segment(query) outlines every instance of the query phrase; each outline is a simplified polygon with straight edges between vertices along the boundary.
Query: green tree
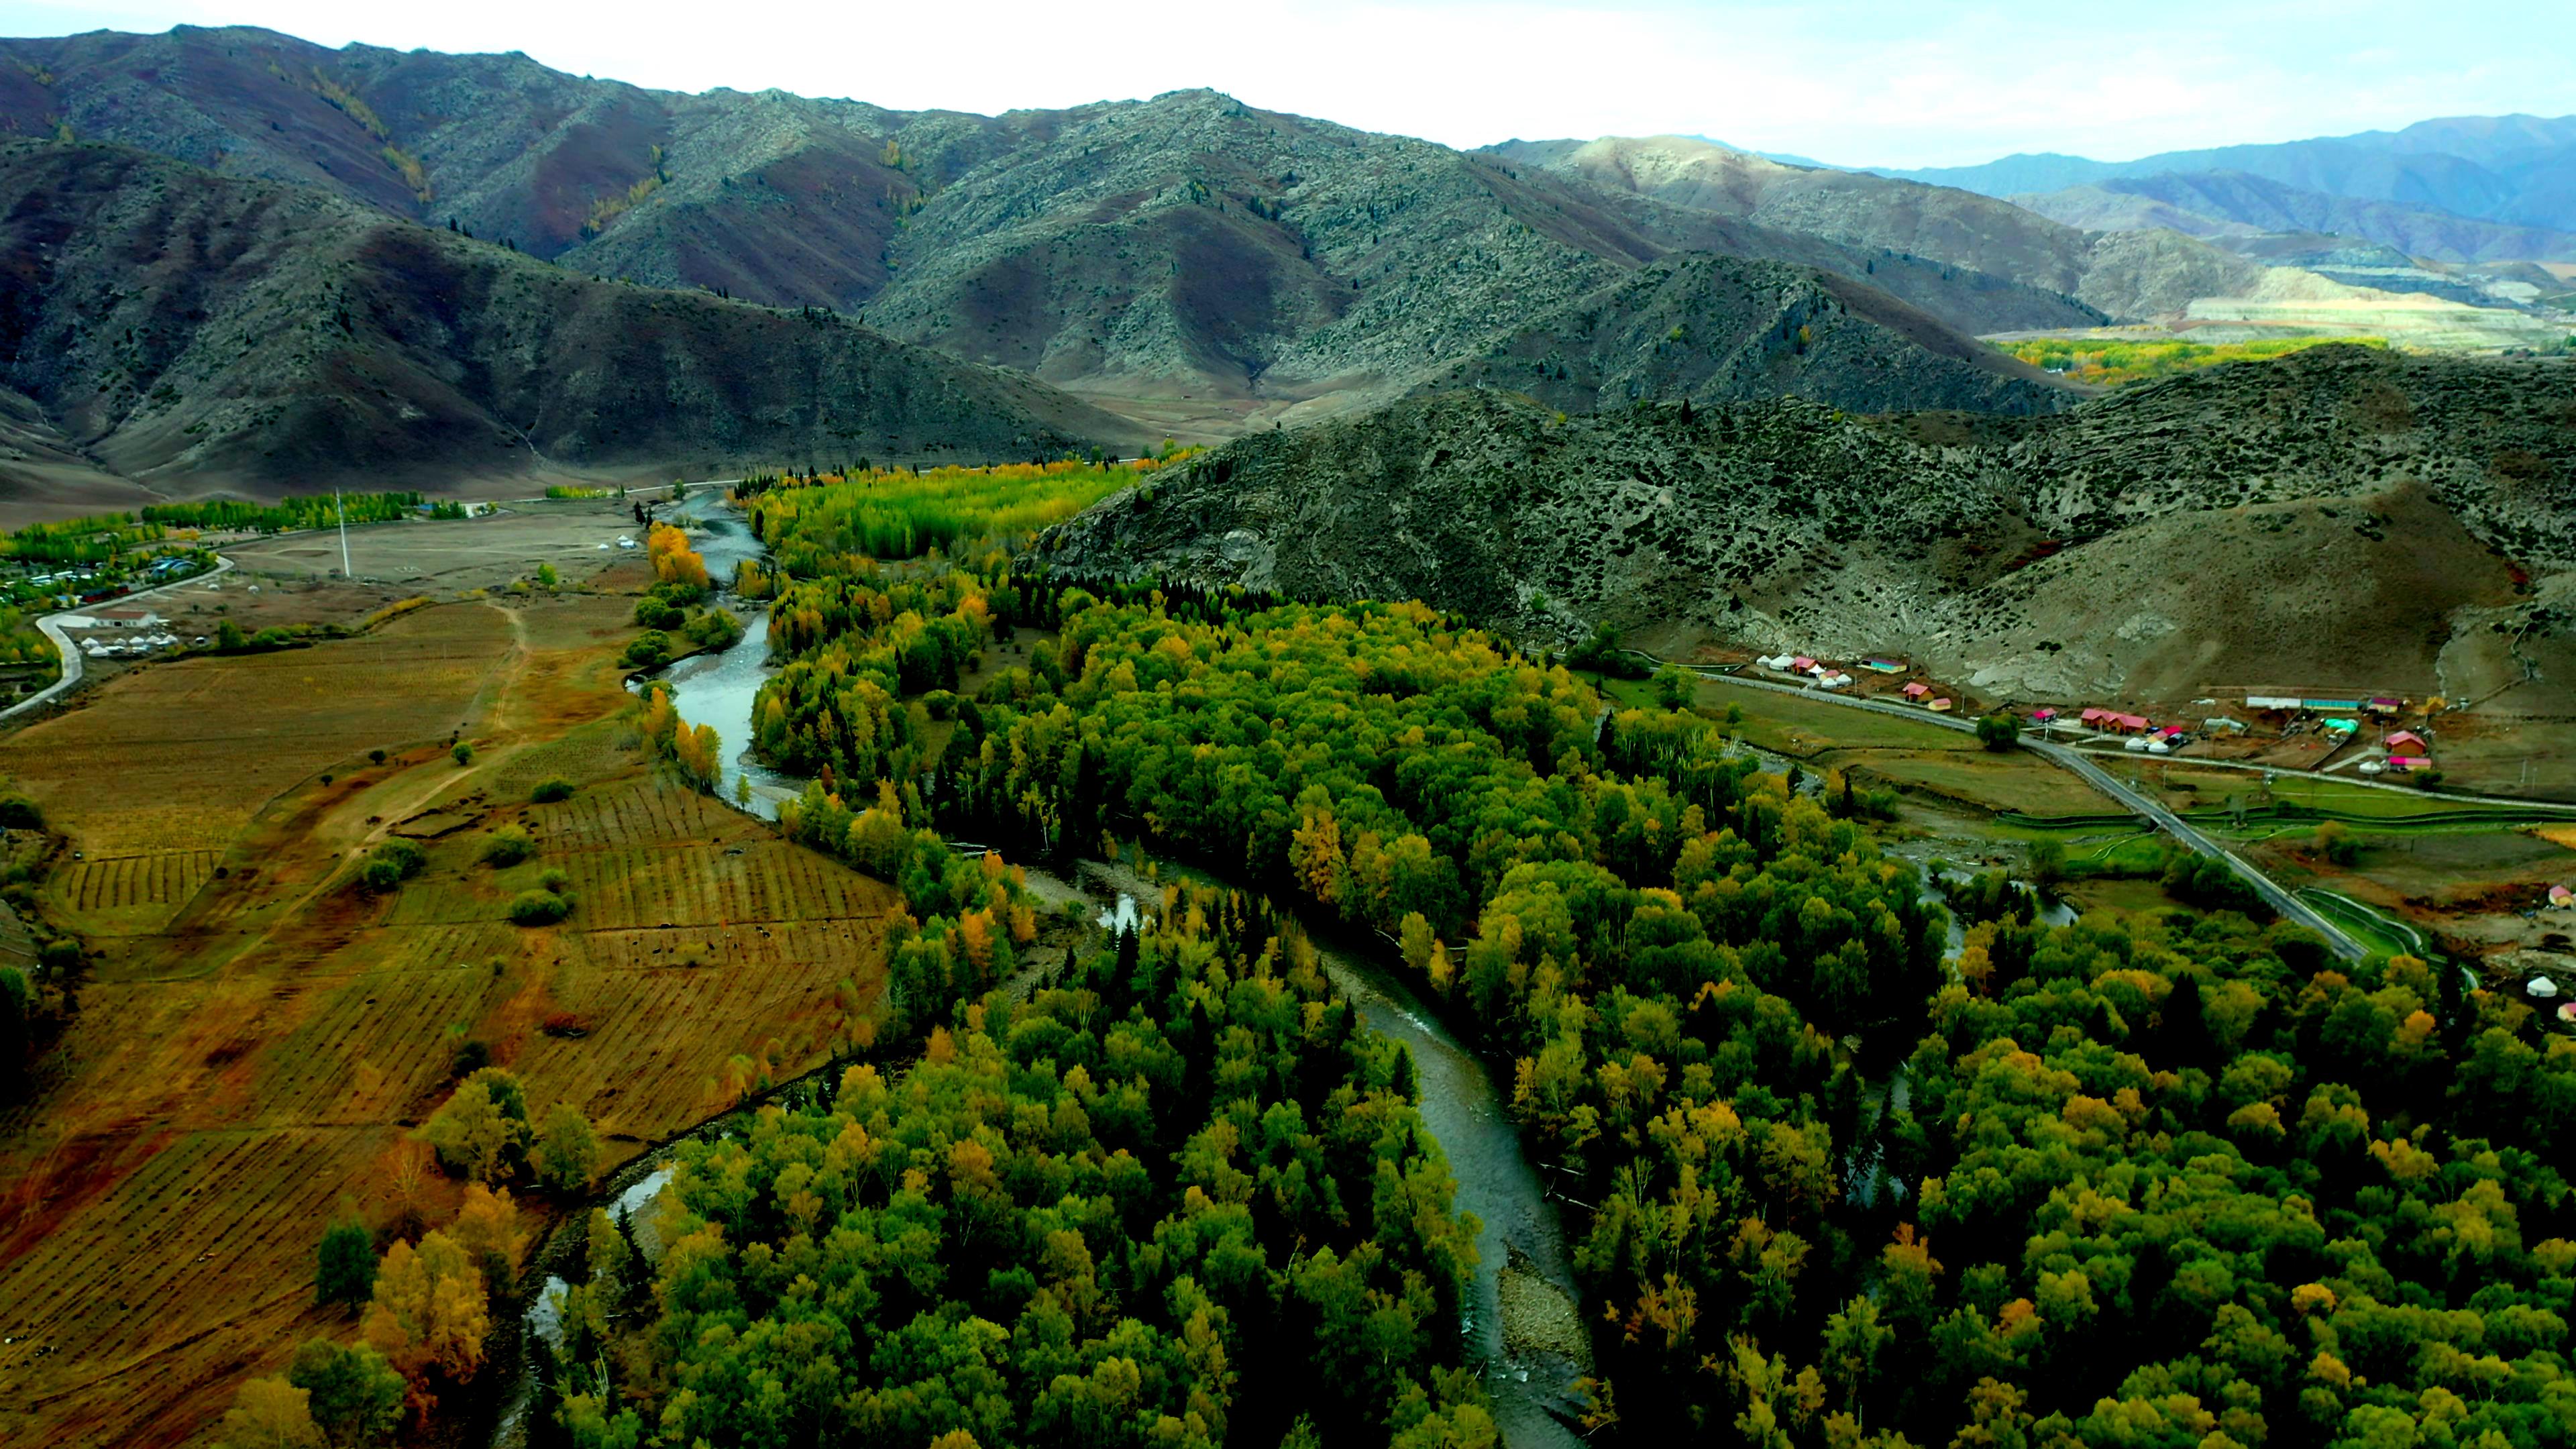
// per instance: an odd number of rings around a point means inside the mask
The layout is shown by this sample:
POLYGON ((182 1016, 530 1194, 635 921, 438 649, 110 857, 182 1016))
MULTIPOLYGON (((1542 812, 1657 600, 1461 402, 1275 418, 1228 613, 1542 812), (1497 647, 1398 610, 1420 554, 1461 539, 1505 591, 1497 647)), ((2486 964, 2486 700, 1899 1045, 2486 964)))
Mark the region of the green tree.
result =
POLYGON ((358 1449, 390 1442, 400 1422, 406 1395, 405 1379, 374 1349, 364 1344, 343 1346, 315 1337, 297 1348, 286 1381, 307 1393, 310 1416, 332 1449, 358 1449))
POLYGON ((2067 862, 2064 844, 2052 838, 2043 838, 2032 843, 2027 852, 2027 867, 2031 882, 2044 888, 2059 884, 2065 879, 2067 862))
POLYGON ((524 1158, 530 1134, 525 1098, 515 1075, 502 1068, 486 1067, 474 1071, 425 1123, 422 1132, 446 1170, 476 1182, 500 1181, 514 1175, 524 1158))
POLYGON ((452 758, 457 765, 462 766, 470 764, 476 754, 470 742, 458 741, 451 749, 452 758))
POLYGON ((248 636, 235 621, 228 618, 219 620, 216 633, 216 649, 228 652, 241 650, 247 646, 248 636))
POLYGON ((322 1305, 362 1305, 371 1295, 377 1260, 372 1234, 363 1222, 350 1217, 334 1223, 326 1229, 317 1247, 316 1302, 322 1305))
POLYGON ((2314 832, 2313 847, 2317 854, 2332 864, 2348 866, 2356 862, 2360 855, 2360 843, 2353 838, 2347 826, 2339 821, 2328 820, 2320 823, 2314 832))
POLYGON ((571 1103, 559 1102, 552 1107, 537 1132, 531 1160, 541 1185, 569 1198, 586 1192, 596 1174, 600 1143, 588 1119, 571 1103))
POLYGON ((1697 681, 1692 672, 1675 663, 1667 662, 1656 671, 1652 682, 1657 702, 1666 710, 1678 711, 1688 705, 1694 694, 1697 681))
POLYGON ((2008 750, 2017 744, 2021 731, 2020 721, 2010 714, 1998 712, 1980 717, 1975 727, 1977 736, 1986 749, 1994 751, 2008 750))

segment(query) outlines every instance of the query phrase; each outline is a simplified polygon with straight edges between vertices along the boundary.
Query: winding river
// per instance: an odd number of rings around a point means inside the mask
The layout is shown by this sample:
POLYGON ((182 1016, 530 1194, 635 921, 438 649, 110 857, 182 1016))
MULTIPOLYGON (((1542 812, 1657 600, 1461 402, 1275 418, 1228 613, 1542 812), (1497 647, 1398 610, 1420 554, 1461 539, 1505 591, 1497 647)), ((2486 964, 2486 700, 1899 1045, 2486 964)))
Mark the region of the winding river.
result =
MULTIPOLYGON (((674 705, 684 723, 714 727, 723 747, 720 799, 739 804, 762 819, 776 820, 779 802, 799 796, 805 782, 766 767, 752 757, 754 708, 761 685, 773 671, 768 655, 769 617, 764 605, 725 593, 720 600, 745 619, 742 638, 727 650, 683 658, 656 677, 671 686, 674 705), (746 804, 740 791, 745 781, 750 785, 746 804)), ((711 577, 729 582, 742 562, 766 558, 766 552, 738 509, 714 489, 704 489, 661 513, 665 520, 685 526, 711 577)))
MULTIPOLYGON (((1572 1380, 1589 1371, 1589 1344, 1558 1213, 1509 1118, 1500 1090, 1485 1066, 1406 985, 1377 963, 1372 949, 1354 949, 1332 934, 1308 931, 1336 985, 1354 1000, 1368 1024, 1404 1043, 1413 1055, 1425 1121, 1443 1148, 1458 1186, 1456 1205, 1480 1219, 1479 1266, 1460 1329, 1468 1361, 1481 1368, 1506 1445, 1514 1449, 1569 1449, 1580 1442, 1564 1421, 1579 1410, 1572 1380)), ((715 728, 724 744, 723 799, 736 801, 738 780, 750 783, 750 811, 774 820, 779 800, 796 798, 804 783, 749 759, 754 702, 770 673, 767 611, 728 597, 747 625, 743 638, 729 649, 680 661, 663 672, 682 720, 715 728)), ((714 578, 729 580, 738 564, 766 556, 738 509, 710 488, 663 512, 664 520, 683 524, 714 578)), ((1088 865, 1083 873, 1110 894, 1159 901, 1160 887, 1112 867, 1088 865)))

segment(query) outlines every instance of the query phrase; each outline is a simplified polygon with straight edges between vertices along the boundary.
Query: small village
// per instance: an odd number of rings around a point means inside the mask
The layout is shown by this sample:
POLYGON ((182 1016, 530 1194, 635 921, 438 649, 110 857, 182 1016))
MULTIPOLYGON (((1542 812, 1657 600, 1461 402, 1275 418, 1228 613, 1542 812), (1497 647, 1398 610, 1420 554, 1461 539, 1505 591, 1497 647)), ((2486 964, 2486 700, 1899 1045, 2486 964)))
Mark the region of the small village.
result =
POLYGON ((2159 720, 2122 706, 1969 701, 1963 691, 1944 689, 1901 660, 1873 656, 1844 667, 1806 654, 1757 655, 1741 669, 1747 676, 1797 684, 1814 690, 1917 707, 1931 714, 2006 714, 2041 737, 2087 749, 2115 746, 2128 753, 2242 763, 2329 775, 2347 771, 2364 778, 2409 777, 2414 783, 2435 784, 2442 778, 2433 758, 2431 717, 2445 708, 2445 700, 2389 696, 2332 697, 2248 692, 2233 701, 2213 695, 2191 701, 2198 720, 2159 720))

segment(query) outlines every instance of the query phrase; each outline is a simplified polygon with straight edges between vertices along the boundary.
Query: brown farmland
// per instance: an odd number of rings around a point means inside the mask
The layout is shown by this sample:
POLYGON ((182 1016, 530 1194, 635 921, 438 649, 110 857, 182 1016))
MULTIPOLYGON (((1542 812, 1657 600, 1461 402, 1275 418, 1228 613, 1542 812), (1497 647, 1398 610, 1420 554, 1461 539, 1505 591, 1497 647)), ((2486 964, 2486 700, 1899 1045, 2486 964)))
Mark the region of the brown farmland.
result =
POLYGON ((593 1118, 612 1164, 725 1108, 744 1082, 739 1057, 780 1076, 816 1062, 882 988, 881 934, 894 893, 652 773, 624 736, 614 651, 630 633, 623 598, 577 598, 435 605, 345 642, 139 670, 96 692, 86 707, 0 740, 0 770, 18 777, 69 841, 45 887, 46 910, 82 934, 95 955, 68 1032, 43 1060, 33 1101, 0 1115, 0 1361, 0 1442, 54 1445, 182 1444, 210 1431, 245 1376, 276 1371, 303 1337, 352 1334, 348 1313, 312 1307, 313 1250, 323 1225, 352 1201, 379 1228, 410 1213, 441 1222, 455 1198, 407 1134, 444 1097, 457 1045, 476 1040, 520 1075, 537 1110, 568 1100, 593 1118), (352 889, 350 864, 408 820, 428 857, 422 874, 382 898, 352 889), (566 923, 533 931, 508 924, 506 902, 547 867, 570 874, 580 904, 566 923), (504 871, 478 861, 488 831, 509 819, 529 826, 539 854, 504 871), (580 785, 570 801, 528 805, 534 782, 559 775, 580 785), (449 758, 451 730, 478 748, 468 767, 449 758))

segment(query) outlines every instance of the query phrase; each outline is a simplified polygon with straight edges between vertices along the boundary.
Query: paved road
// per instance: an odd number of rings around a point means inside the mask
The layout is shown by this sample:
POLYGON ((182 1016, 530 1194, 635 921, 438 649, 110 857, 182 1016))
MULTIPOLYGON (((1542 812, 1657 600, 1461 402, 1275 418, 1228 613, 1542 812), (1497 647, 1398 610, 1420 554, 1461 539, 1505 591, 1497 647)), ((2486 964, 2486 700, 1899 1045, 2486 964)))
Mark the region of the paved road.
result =
MULTIPOLYGON (((2329 778, 2338 786, 2390 792, 2414 798, 2467 804, 2500 806, 2540 813, 2576 813, 2576 803, 2433 789, 2336 773, 2329 778)), ((2323 772, 2193 756, 2174 760, 2199 768, 2326 778, 2323 772)), ((2364 757, 2356 756, 2345 763, 2357 763, 2364 757)))
MULTIPOLYGON (((2073 773, 2100 792, 2145 818, 2195 853, 2223 861, 2282 916, 2318 933, 2340 957, 2357 960, 2368 954, 2362 945, 2318 911, 2188 824, 2164 806, 2122 782, 2076 750, 2060 744, 2025 739, 2022 746, 2073 773)), ((1776 692, 1885 714, 1973 734, 1976 726, 1969 720, 1929 713, 1920 708, 1750 678, 1696 671, 1704 678, 1742 687, 1776 692)))
MULTIPOLYGON (((57 649, 63 672, 57 682, 0 712, 1 721, 38 709, 74 689, 84 676, 83 658, 59 620, 87 612, 84 607, 40 617, 36 624, 57 649)), ((214 569, 171 583, 105 600, 92 607, 108 608, 213 578, 235 567, 232 561, 218 555, 214 569)))

